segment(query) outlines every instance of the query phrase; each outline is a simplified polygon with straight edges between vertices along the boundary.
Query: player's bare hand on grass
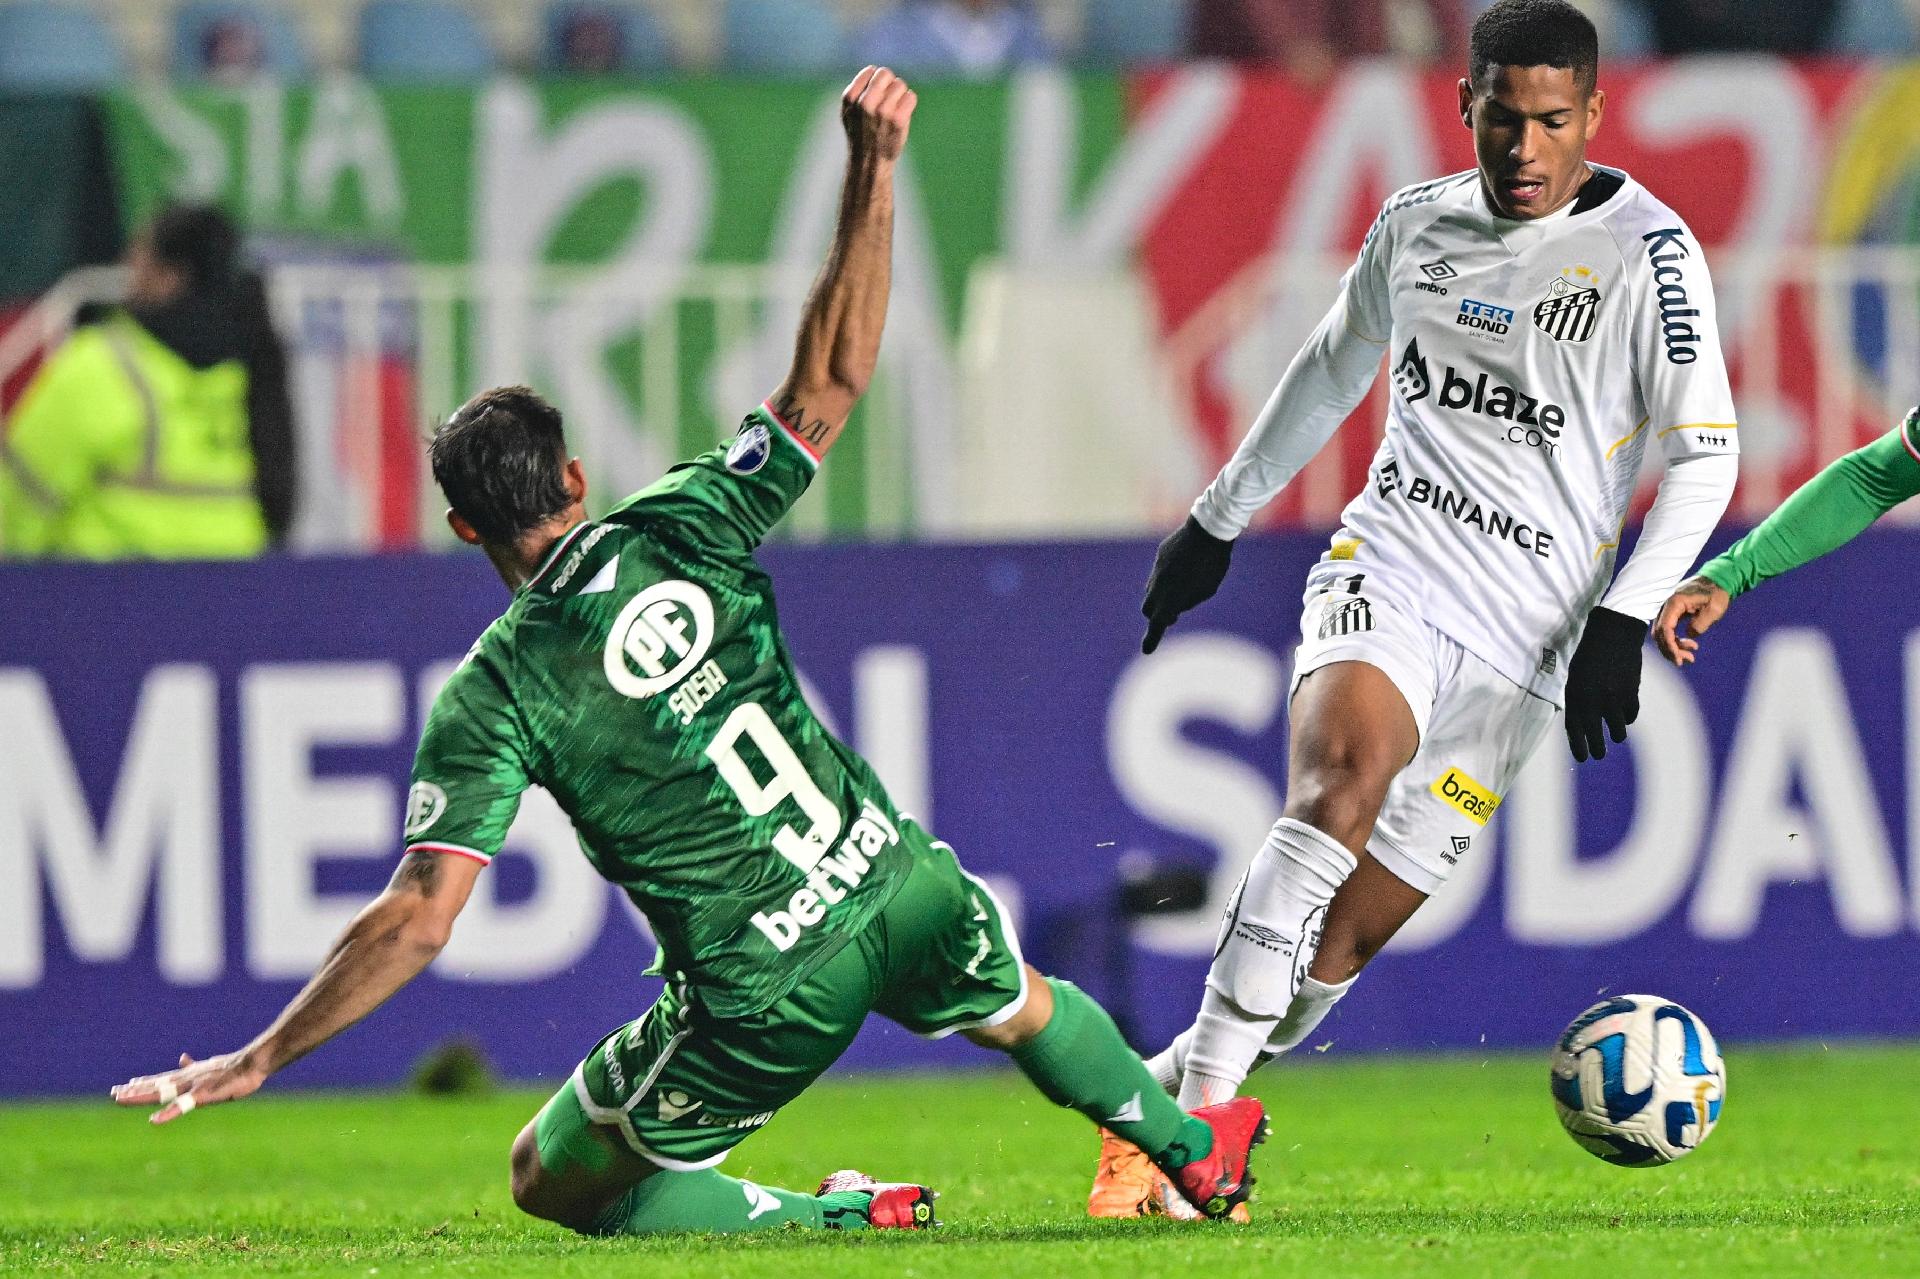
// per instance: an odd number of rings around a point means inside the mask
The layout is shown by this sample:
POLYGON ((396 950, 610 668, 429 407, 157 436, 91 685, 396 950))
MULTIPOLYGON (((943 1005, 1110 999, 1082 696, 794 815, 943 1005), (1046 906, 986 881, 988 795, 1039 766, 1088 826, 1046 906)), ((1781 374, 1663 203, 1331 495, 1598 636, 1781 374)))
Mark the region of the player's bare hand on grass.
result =
POLYGON ((149 1119, 153 1124, 164 1124, 202 1107, 243 1098, 258 1090, 268 1076, 243 1051, 198 1061, 183 1052, 178 1069, 134 1078, 109 1090, 114 1102, 123 1106, 161 1106, 149 1119))
POLYGON ((1148 622, 1141 646, 1143 653, 1154 653, 1165 631, 1184 613, 1210 598, 1217 590, 1228 570, 1233 542, 1212 536, 1192 517, 1159 545, 1141 609, 1148 622))
POLYGON ((907 83, 887 68, 868 66, 856 75, 842 95, 841 118, 855 156, 890 161, 899 157, 907 139, 911 117, 917 104, 917 96, 907 83))
POLYGON ((1696 576, 1681 585, 1664 604, 1654 624, 1654 639, 1659 650, 1675 667, 1683 667, 1697 660, 1699 646, 1696 637, 1704 635, 1725 613, 1730 604, 1730 595, 1707 577, 1696 576), (1690 635, 1681 633, 1680 627, 1683 620, 1690 635))

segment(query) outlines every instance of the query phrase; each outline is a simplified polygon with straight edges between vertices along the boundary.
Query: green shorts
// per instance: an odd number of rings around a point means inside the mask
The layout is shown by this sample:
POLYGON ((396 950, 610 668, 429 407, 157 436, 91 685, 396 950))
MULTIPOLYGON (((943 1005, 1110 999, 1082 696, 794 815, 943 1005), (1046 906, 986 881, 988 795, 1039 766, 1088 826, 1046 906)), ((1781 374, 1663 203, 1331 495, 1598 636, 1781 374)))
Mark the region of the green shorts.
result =
POLYGON ((789 994, 760 1013, 722 1020, 702 1007, 696 990, 670 985, 645 1015, 605 1036, 574 1072, 568 1087, 591 1123, 615 1127, 631 1148, 658 1166, 683 1172, 714 1166, 740 1141, 767 1123, 845 1051, 871 1010, 926 1038, 997 1025, 1017 1012, 1027 993, 1026 969, 1010 921, 989 888, 964 870, 945 843, 929 842, 915 852, 915 865, 883 912, 789 994))

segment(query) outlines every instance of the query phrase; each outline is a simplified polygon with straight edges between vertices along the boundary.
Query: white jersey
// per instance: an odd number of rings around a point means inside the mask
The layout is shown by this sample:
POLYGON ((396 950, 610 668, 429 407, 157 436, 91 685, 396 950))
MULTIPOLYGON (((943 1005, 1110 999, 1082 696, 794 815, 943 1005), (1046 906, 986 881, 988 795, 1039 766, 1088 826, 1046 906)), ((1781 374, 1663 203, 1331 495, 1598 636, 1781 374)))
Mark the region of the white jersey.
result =
MULTIPOLYGON (((1518 223, 1490 213, 1473 171, 1405 189, 1387 201, 1327 318, 1269 406, 1267 417, 1344 417, 1372 382, 1384 343, 1392 384, 1383 443, 1314 579, 1365 574, 1366 589, 1394 600, 1517 683, 1559 701, 1573 644, 1609 581, 1644 450, 1656 440, 1670 460, 1737 452, 1735 418, 1702 248, 1680 218, 1626 174, 1597 167, 1588 198, 1548 218, 1518 223)), ((1218 536, 1234 536, 1297 466, 1250 439, 1195 506, 1196 518, 1218 536)), ((1316 449, 1326 436, 1296 424, 1287 429, 1316 449)), ((1720 512, 1715 507, 1696 536, 1703 540, 1720 512)))

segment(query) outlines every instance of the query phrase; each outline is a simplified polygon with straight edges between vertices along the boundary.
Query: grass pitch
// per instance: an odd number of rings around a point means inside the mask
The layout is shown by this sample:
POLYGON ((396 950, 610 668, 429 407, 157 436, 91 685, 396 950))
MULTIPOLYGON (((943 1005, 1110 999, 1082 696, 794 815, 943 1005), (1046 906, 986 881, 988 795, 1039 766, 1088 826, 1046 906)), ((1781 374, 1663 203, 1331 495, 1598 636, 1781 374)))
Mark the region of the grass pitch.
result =
POLYGON ((766 1276, 1156 1276, 1182 1273, 1340 1275, 1920 1274, 1920 1163, 1912 1082, 1920 1077, 1920 1047, 1730 1051, 1730 1099, 1721 1125, 1701 1151, 1668 1169, 1615 1170, 1573 1147, 1553 1120, 1543 1055, 1281 1063, 1254 1081, 1275 1111, 1275 1139, 1261 1150, 1253 1226, 1088 1221, 1082 1213, 1096 1142, 1083 1121, 1044 1102, 1014 1075, 836 1079, 818 1087, 728 1160, 732 1174, 800 1188, 845 1165, 940 1187, 944 1229, 929 1235, 778 1234, 720 1239, 584 1240, 516 1213, 505 1190, 506 1146, 543 1097, 520 1091, 468 1099, 272 1093, 155 1131, 105 1101, 0 1108, 0 1271, 156 1275, 258 1272, 310 1275, 766 1276))

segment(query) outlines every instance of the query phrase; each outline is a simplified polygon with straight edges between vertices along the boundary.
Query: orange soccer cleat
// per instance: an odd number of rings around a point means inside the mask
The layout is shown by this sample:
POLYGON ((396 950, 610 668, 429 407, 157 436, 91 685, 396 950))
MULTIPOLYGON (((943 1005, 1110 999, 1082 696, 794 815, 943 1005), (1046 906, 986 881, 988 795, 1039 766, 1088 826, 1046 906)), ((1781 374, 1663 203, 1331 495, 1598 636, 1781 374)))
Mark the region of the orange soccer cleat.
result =
POLYGON ((1102 1127, 1099 1163, 1088 1201, 1088 1215, 1098 1218, 1120 1218, 1153 1215, 1160 1211, 1156 1194, 1156 1184, 1162 1180, 1160 1172, 1140 1149, 1102 1127))

